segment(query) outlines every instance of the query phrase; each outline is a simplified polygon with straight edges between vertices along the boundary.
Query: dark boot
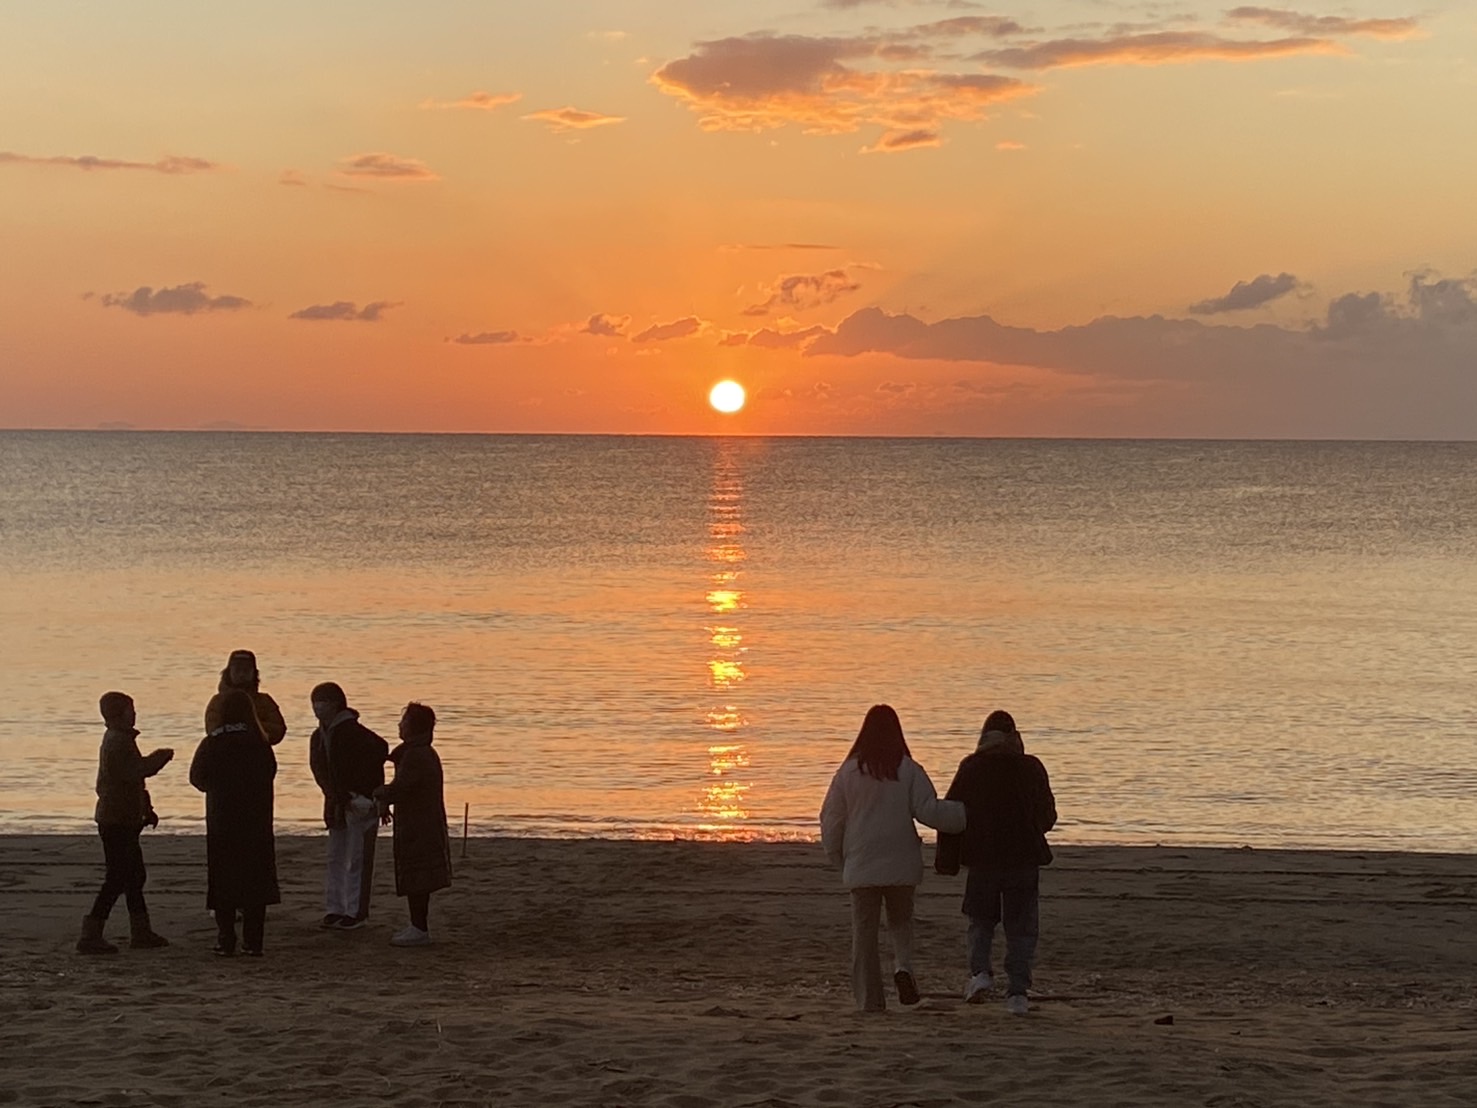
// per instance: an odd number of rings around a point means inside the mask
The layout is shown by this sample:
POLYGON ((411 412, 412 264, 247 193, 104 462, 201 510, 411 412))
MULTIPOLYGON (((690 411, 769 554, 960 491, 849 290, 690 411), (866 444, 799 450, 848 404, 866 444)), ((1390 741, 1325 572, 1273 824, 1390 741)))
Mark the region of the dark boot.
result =
POLYGON ((75 948, 78 953, 87 954, 115 954, 119 951, 117 947, 107 942, 103 935, 104 920, 88 915, 82 918, 81 933, 75 948))
POLYGON ((131 949, 151 949, 169 946, 169 941, 152 930, 147 909, 130 913, 131 938, 130 943, 131 949))

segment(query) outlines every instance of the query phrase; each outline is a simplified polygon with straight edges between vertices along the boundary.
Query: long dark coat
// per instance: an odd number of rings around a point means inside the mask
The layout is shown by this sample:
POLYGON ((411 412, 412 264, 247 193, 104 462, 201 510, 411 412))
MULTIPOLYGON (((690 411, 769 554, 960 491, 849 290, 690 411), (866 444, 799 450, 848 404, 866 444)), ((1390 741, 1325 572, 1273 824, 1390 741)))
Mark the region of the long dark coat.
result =
POLYGON ((430 736, 418 736, 401 743, 389 754, 395 769, 393 781, 379 790, 380 799, 393 808, 393 849, 397 896, 431 893, 451 885, 451 865, 449 839, 443 793, 443 772, 439 755, 432 746, 430 736))
POLYGON ((190 784, 206 794, 207 861, 208 869, 207 908, 226 909, 281 903, 276 869, 273 824, 273 783, 277 766, 272 748, 244 725, 226 725, 206 737, 197 747, 190 769, 190 784))

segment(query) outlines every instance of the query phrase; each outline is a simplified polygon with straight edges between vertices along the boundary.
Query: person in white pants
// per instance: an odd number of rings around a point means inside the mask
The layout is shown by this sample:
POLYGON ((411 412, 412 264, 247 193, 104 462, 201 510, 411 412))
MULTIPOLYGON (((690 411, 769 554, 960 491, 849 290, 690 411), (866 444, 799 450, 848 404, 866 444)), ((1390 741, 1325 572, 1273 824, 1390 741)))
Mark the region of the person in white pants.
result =
POLYGON ((923 878, 921 842, 913 821, 950 833, 965 829, 965 807, 958 802, 940 799, 924 768, 912 760, 896 712, 888 705, 875 705, 868 711, 856 740, 829 787, 820 815, 822 844, 829 860, 839 869, 852 901, 852 983, 857 1006, 863 1011, 886 1010, 878 946, 878 928, 884 904, 894 957, 894 984, 903 1005, 917 1004, 920 998, 912 970, 912 928, 914 891, 923 878))
POLYGON ((325 914, 320 926, 329 929, 353 930, 364 926, 369 916, 377 829, 381 818, 372 794, 384 784, 384 764, 390 750, 385 740, 359 722, 359 713, 348 707, 344 691, 334 682, 317 685, 311 695, 313 711, 320 724, 310 739, 310 767, 324 797, 324 821, 329 834, 325 879, 325 914))

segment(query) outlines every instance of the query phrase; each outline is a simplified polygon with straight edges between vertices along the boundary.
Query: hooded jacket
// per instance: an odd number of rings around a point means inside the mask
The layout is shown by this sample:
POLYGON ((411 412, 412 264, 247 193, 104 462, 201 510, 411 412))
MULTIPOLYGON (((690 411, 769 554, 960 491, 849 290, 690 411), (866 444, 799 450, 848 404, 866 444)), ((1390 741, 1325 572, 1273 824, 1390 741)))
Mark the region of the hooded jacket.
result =
POLYGON ((108 726, 100 747, 96 790, 98 798, 95 808, 95 821, 101 826, 123 826, 131 830, 144 827, 151 812, 151 801, 143 781, 159 772, 169 759, 168 753, 158 749, 146 757, 140 753, 136 740, 139 733, 136 729, 108 726))
POLYGON ((956 873, 959 865, 989 869, 1009 869, 1048 865, 1053 857, 1044 834, 1056 825, 1057 811, 1047 772, 1039 759, 1025 753, 1018 735, 995 731, 985 732, 976 751, 961 762, 946 798, 961 802, 967 810, 967 822, 962 834, 940 834, 935 864, 938 873, 956 873))
POLYGON ((963 831, 965 815, 963 805, 940 799, 924 768, 907 756, 899 763, 897 780, 882 780, 863 773, 854 757, 844 762, 834 776, 820 812, 822 844, 829 860, 841 869, 843 882, 847 888, 918 885, 923 877, 921 841, 913 821, 942 830, 963 831))
MULTIPOLYGON (((270 745, 276 746, 285 738, 287 728, 280 708, 272 697, 256 688, 242 688, 252 700, 261 729, 270 745)), ((204 719, 206 735, 210 734, 223 724, 221 706, 224 694, 239 687, 230 683, 227 670, 223 670, 218 685, 218 690, 206 706, 204 719)))
POLYGON ((359 712, 345 707, 325 729, 321 724, 311 735, 309 757, 312 774, 324 796, 324 825, 331 829, 346 827, 345 809, 351 797, 357 795, 370 798, 384 782, 384 765, 390 750, 385 740, 358 722, 359 712))

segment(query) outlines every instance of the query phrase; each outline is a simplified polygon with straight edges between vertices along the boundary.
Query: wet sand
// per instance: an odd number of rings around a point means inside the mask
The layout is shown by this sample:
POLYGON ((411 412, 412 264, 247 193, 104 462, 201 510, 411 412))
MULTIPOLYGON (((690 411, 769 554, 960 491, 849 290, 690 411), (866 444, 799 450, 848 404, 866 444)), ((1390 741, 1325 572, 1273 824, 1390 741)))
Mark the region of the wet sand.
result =
MULTIPOLYGON (((265 959, 212 957, 213 925, 203 908, 204 840, 145 833, 153 922, 174 946, 89 959, 70 951, 102 873, 100 844, 89 837, 0 836, 0 1104, 258 1108, 289 1105, 658 1105, 672 1108, 1051 1103, 1055 1105, 1470 1105, 1477 1102, 1477 861, 1470 856, 1149 848, 1062 848, 1043 878, 1042 933, 1033 1013, 1012 1018, 1000 1003, 964 1006, 962 878, 927 877, 918 897, 917 970, 923 1003, 868 1017, 853 1012, 847 984, 848 902, 815 846, 473 839, 453 890, 432 900, 433 948, 396 950, 386 940, 404 921, 404 902, 393 897, 388 838, 381 839, 372 925, 355 933, 319 932, 322 839, 279 839, 285 903, 269 912, 265 959)), ((127 936, 121 901, 108 927, 115 942, 127 936)))

